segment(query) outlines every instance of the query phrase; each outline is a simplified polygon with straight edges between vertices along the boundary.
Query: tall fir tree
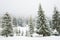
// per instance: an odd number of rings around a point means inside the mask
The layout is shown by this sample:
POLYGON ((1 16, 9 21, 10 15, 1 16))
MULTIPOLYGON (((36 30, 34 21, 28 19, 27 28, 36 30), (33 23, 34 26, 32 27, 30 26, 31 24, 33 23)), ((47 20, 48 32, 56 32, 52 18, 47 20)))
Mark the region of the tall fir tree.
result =
POLYGON ((47 26, 45 17, 44 12, 41 7, 41 5, 39 5, 38 17, 37 22, 37 32, 38 34, 42 34, 44 36, 50 36, 50 31, 48 26, 47 26))
POLYGON ((54 11, 54 13, 52 19, 53 25, 53 29, 57 28, 58 24, 59 13, 56 8, 55 6, 54 11))
POLYGON ((58 16, 60 16, 59 12, 55 6, 54 9, 54 13, 52 19, 53 25, 53 29, 56 29, 59 33, 60 35, 60 17, 58 16))
POLYGON ((30 35, 32 38, 32 35, 34 32, 33 20, 31 16, 30 15, 29 25, 29 29, 30 35))
POLYGON ((8 13, 7 11, 6 13, 2 18, 2 26, 3 30, 2 31, 2 35, 7 37, 10 36, 8 35, 13 36, 12 32, 13 34, 13 30, 11 22, 11 18, 9 14, 8 13))

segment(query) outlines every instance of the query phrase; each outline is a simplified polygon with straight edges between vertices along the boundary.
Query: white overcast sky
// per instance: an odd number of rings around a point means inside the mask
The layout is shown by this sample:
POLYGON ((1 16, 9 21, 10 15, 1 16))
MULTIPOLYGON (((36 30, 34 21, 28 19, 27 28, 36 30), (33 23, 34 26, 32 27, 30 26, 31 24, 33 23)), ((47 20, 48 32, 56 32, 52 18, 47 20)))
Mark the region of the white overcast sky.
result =
POLYGON ((8 12, 13 15, 17 16, 18 18, 20 16, 25 17, 29 17, 31 14, 34 18, 37 14, 37 10, 38 11, 39 4, 41 4, 43 9, 44 10, 47 17, 51 17, 51 16, 53 13, 53 8, 55 5, 58 9, 59 11, 60 9, 60 0, 0 0, 0 14, 2 14, 8 12))

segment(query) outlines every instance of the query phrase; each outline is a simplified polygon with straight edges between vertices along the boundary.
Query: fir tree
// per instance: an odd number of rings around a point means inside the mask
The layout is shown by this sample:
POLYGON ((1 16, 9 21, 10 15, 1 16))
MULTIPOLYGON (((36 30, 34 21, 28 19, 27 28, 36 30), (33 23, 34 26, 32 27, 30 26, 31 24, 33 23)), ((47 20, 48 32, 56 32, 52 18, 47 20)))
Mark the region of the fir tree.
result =
POLYGON ((12 37, 13 33, 12 35, 13 31, 13 30, 11 22, 11 18, 9 14, 8 15, 8 11, 2 18, 2 26, 3 30, 2 31, 2 35, 8 37, 10 34, 12 37))
POLYGON ((30 34, 31 38, 32 36, 32 35, 34 32, 33 21, 31 15, 30 17, 29 24, 30 28, 29 26, 30 34))
POLYGON ((16 28, 17 24, 17 20, 14 16, 13 18, 13 24, 16 28))
POLYGON ((59 13, 56 8, 55 6, 54 10, 54 14, 52 19, 54 20, 52 20, 53 24, 53 29, 57 28, 58 24, 58 21, 59 13))
POLYGON ((59 12, 55 6, 54 10, 54 14, 52 19, 53 25, 53 29, 56 29, 60 34, 60 19, 59 14, 60 16, 59 12))
MULTIPOLYGON (((56 28, 60 36, 60 17, 57 19, 59 19, 58 22, 58 27, 56 28)), ((59 14, 59 16, 60 16, 60 15, 59 14)))
POLYGON ((38 14, 37 25, 37 32, 38 34, 42 34, 44 36, 50 36, 50 31, 46 23, 46 21, 45 17, 44 12, 41 7, 41 6, 40 4, 38 14))

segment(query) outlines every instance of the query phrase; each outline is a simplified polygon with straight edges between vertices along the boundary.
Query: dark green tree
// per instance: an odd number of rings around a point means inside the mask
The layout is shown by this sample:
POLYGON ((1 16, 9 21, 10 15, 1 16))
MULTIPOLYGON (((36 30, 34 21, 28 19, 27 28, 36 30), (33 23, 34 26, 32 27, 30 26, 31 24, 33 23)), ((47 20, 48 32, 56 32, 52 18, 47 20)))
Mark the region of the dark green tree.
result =
POLYGON ((31 16, 30 17, 29 24, 30 28, 29 26, 30 34, 31 38, 32 36, 32 35, 34 32, 33 20, 31 16))
POLYGON ((2 35, 7 37, 10 36, 8 35, 13 36, 13 30, 11 22, 11 18, 9 14, 8 13, 7 11, 6 13, 2 18, 2 26, 3 30, 2 31, 2 35))
POLYGON ((54 11, 54 13, 52 19, 53 25, 53 29, 57 28, 58 24, 58 19, 59 21, 58 17, 59 19, 59 13, 56 8, 55 6, 54 11))
POLYGON ((59 33, 60 35, 60 16, 59 12, 55 6, 54 9, 54 13, 52 19, 53 25, 53 29, 56 29, 59 33))
MULTIPOLYGON (((60 36, 60 18, 59 16, 58 20, 59 18, 58 23, 58 25, 56 29, 58 32, 60 36)), ((60 13, 59 15, 60 17, 60 13)))
POLYGON ((47 26, 45 17, 44 12, 41 7, 41 5, 39 5, 38 15, 37 24, 37 32, 38 34, 42 34, 44 36, 50 36, 50 31, 48 26, 47 26))

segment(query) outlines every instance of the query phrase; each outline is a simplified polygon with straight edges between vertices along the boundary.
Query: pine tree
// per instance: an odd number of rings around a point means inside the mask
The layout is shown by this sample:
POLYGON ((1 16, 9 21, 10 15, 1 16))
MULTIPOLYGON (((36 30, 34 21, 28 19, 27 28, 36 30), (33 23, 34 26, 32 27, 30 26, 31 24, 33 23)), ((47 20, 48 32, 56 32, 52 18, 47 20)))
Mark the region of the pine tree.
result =
POLYGON ((54 10, 54 14, 52 19, 53 25, 53 29, 56 29, 60 34, 60 19, 59 14, 60 16, 59 12, 55 6, 54 10))
POLYGON ((31 38, 32 36, 32 35, 34 32, 33 21, 31 16, 30 15, 29 26, 31 27, 29 27, 31 38))
MULTIPOLYGON (((60 36, 60 17, 57 19, 59 19, 58 22, 58 27, 56 28, 60 36)), ((60 16, 60 15, 59 14, 59 16, 60 16)))
POLYGON ((8 35, 13 36, 12 32, 13 33, 12 23, 11 25, 11 18, 9 14, 8 15, 8 11, 2 18, 2 26, 3 30, 2 31, 2 35, 7 37, 10 36, 8 35))
POLYGON ((58 21, 59 13, 56 8, 55 6, 54 10, 54 14, 52 20, 53 18, 52 22, 53 20, 53 29, 57 28, 58 24, 58 21))
POLYGON ((46 21, 45 17, 44 12, 41 7, 41 6, 40 4, 38 14, 37 25, 37 32, 38 34, 42 34, 44 36, 50 36, 50 31, 46 23, 46 21))
POLYGON ((17 20, 14 16, 13 18, 13 24, 16 28, 17 26, 17 20))

